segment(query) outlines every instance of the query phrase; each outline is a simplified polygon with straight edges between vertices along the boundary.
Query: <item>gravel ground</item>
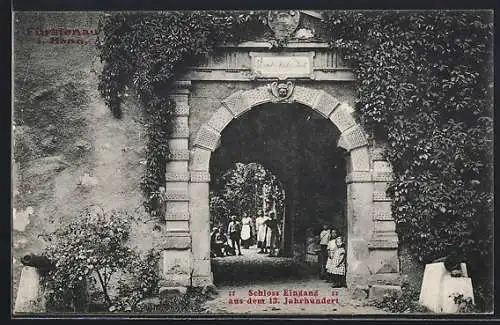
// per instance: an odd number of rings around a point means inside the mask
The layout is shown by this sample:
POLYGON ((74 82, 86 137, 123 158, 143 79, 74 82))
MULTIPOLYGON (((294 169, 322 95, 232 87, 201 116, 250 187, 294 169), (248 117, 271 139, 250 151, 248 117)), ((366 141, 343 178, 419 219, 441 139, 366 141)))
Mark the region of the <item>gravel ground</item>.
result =
POLYGON ((214 281, 217 287, 218 294, 215 298, 204 303, 202 309, 204 313, 217 314, 245 314, 260 315, 285 314, 289 315, 300 314, 304 315, 369 314, 385 314, 385 311, 367 305, 365 301, 352 300, 348 289, 342 288, 331 288, 330 284, 318 278, 314 269, 306 265, 300 264, 290 258, 269 257, 263 254, 257 254, 257 249, 253 247, 249 249, 242 249, 243 256, 233 256, 213 259, 214 281), (298 295, 300 291, 311 291, 316 296, 293 296, 293 291, 298 295), (305 299, 319 300, 320 303, 306 303, 305 299))

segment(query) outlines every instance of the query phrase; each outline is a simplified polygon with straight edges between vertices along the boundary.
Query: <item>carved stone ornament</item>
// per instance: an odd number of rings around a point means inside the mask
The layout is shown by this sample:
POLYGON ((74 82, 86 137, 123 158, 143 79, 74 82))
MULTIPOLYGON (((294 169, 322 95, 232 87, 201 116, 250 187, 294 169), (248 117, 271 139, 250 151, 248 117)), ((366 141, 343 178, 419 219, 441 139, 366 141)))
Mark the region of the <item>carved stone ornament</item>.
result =
POLYGON ((296 10, 270 10, 268 14, 268 25, 273 32, 276 37, 280 39, 285 38, 293 34, 299 25, 300 19, 300 11, 296 10))
POLYGON ((269 89, 276 99, 276 101, 284 101, 288 100, 291 96, 293 92, 294 88, 294 84, 290 81, 286 82, 278 82, 276 81, 269 84, 269 89))

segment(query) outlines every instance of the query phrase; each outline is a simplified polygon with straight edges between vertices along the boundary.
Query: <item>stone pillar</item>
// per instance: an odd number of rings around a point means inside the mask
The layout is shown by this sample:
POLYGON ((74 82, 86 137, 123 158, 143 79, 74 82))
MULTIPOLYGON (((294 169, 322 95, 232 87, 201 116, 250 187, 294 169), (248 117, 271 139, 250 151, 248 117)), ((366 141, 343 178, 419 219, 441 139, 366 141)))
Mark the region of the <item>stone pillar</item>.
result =
POLYGON ((349 163, 347 167, 347 175, 346 179, 347 189, 347 244, 346 248, 347 252, 347 283, 350 288, 356 285, 367 285, 370 274, 370 270, 367 262, 369 255, 368 244, 372 234, 373 224, 371 214, 373 185, 371 181, 371 172, 369 167, 368 150, 366 146, 353 149, 349 154, 349 163))
POLYGON ((165 222, 161 244, 163 251, 160 267, 162 278, 160 282, 160 292, 171 287, 186 287, 191 286, 191 275, 193 267, 192 245, 190 231, 189 198, 189 173, 188 169, 189 153, 188 147, 189 129, 188 125, 189 107, 188 99, 190 84, 188 80, 175 83, 171 98, 175 101, 176 105, 172 122, 172 132, 169 140, 170 156, 166 165, 166 201, 165 222))
POLYGON ((373 171, 373 184, 374 188, 373 197, 373 214, 372 214, 374 229, 372 237, 369 243, 370 256, 369 261, 370 269, 372 274, 369 283, 375 285, 390 285, 388 286, 400 285, 400 279, 399 274, 400 270, 398 254, 398 239, 396 231, 396 225, 391 213, 391 199, 387 197, 386 192, 389 184, 392 180, 392 169, 389 163, 382 156, 382 148, 378 147, 374 149, 372 157, 373 171))
MULTIPOLYGON (((193 286, 203 286, 213 284, 213 275, 211 271, 210 256, 210 228, 209 191, 210 174, 209 167, 211 154, 219 144, 220 134, 216 129, 209 124, 201 127, 198 133, 190 153, 190 202, 189 207, 192 229, 191 233, 193 246, 193 257, 194 259, 192 280, 193 286)), ((217 126, 222 128, 218 123, 217 126)))
POLYGON ((190 203, 189 208, 191 216, 191 231, 192 241, 193 263, 192 286, 204 286, 213 284, 213 276, 211 272, 210 257, 210 229, 209 190, 210 173, 206 171, 191 170, 190 175, 190 203))

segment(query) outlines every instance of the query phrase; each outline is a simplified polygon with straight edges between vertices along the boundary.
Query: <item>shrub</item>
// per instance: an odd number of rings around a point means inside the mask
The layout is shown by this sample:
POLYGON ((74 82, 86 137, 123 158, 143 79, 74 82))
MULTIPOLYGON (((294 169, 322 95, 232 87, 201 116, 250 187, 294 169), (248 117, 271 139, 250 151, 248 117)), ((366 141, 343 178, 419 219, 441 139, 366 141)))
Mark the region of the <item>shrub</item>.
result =
POLYGON ((411 288, 407 285, 402 285, 402 293, 401 295, 395 292, 391 294, 385 294, 382 298, 375 300, 371 300, 370 304, 376 307, 387 311, 393 313, 426 313, 430 311, 427 308, 419 304, 419 292, 416 290, 411 288))
POLYGON ((472 313, 479 312, 476 306, 473 302, 472 297, 466 297, 462 294, 457 293, 452 295, 449 297, 453 297, 454 303, 458 305, 458 312, 461 313, 472 313))
POLYGON ((131 311, 138 301, 153 292, 157 285, 158 279, 157 269, 158 255, 152 250, 144 257, 126 245, 126 241, 129 237, 131 222, 135 219, 125 212, 112 211, 107 213, 103 211, 95 213, 87 210, 72 222, 57 229, 51 236, 51 243, 46 250, 44 255, 54 262, 55 269, 50 271, 44 278, 47 296, 47 309, 57 311, 88 311, 90 305, 99 305, 98 298, 103 300, 99 303, 110 311, 131 311), (114 296, 110 295, 111 280, 118 280, 118 294, 114 296))
MULTIPOLYGON (((361 122, 376 140, 388 143, 386 157, 393 167, 394 179, 387 194, 392 198, 392 211, 396 222, 399 238, 422 263, 428 263, 437 258, 454 254, 469 265, 471 276, 478 286, 492 287, 493 199, 493 73, 493 20, 492 12, 482 11, 381 12, 338 11, 329 13, 324 26, 329 30, 331 46, 341 50, 357 77, 358 98, 356 111, 361 122)), ((485 296, 484 306, 491 297, 485 296)))

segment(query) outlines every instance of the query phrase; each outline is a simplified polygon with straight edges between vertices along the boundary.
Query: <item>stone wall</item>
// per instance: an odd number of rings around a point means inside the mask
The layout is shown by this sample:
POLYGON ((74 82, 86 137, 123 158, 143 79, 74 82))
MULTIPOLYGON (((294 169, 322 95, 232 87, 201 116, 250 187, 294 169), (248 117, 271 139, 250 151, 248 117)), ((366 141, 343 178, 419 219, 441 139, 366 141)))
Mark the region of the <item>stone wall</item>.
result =
POLYGON ((95 204, 105 209, 123 209, 133 214, 143 217, 144 222, 134 227, 131 242, 143 250, 152 247, 152 225, 147 222, 143 213, 140 180, 144 170, 144 153, 145 135, 140 106, 130 102, 125 104, 123 118, 119 120, 114 119, 97 91, 99 66, 96 48, 93 44, 51 44, 48 37, 37 37, 29 28, 36 30, 50 30, 54 28, 73 29, 96 29, 101 14, 95 13, 16 13, 14 20, 14 120, 13 137, 14 141, 13 182, 13 274, 14 302, 21 269, 20 257, 29 252, 40 253, 47 243, 41 235, 77 217, 82 210, 95 204))

